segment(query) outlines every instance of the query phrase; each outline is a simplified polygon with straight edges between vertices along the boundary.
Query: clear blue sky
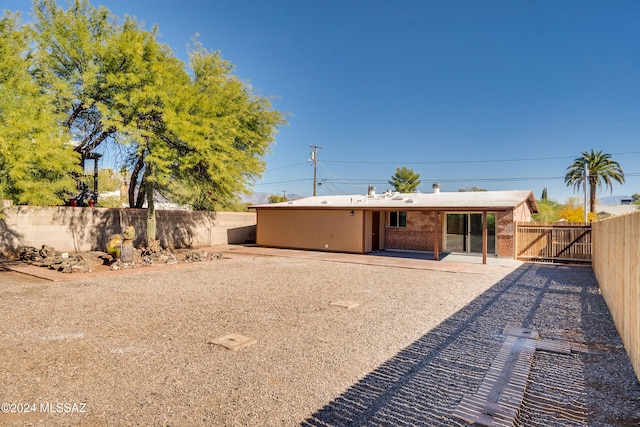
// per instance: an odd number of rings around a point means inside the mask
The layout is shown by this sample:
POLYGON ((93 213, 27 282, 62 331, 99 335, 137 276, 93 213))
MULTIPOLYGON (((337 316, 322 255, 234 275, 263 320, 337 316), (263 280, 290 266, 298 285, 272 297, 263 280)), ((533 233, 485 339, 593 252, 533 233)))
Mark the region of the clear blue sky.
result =
MULTIPOLYGON (((267 160, 268 170, 253 188, 258 192, 311 195, 313 168, 308 161, 311 144, 324 147, 318 154, 319 194, 363 194, 370 183, 383 192, 397 167, 406 166, 421 174, 423 192, 430 192, 433 181, 441 182, 443 192, 476 185, 490 190, 531 189, 538 198, 546 186, 550 197, 562 202, 575 193, 562 182, 567 167, 583 151, 594 149, 611 153, 626 173, 626 185, 614 184, 613 195, 640 193, 640 0, 599 0, 439 0, 393 1, 371 0, 210 0, 93 0, 93 5, 104 4, 116 15, 132 14, 149 29, 157 23, 161 41, 171 46, 178 57, 186 60, 186 46, 196 32, 206 48, 219 51, 236 66, 236 73, 264 95, 273 96, 275 109, 290 113, 288 125, 282 128, 267 160)), ((0 9, 30 11, 30 0, 0 0, 0 9)))

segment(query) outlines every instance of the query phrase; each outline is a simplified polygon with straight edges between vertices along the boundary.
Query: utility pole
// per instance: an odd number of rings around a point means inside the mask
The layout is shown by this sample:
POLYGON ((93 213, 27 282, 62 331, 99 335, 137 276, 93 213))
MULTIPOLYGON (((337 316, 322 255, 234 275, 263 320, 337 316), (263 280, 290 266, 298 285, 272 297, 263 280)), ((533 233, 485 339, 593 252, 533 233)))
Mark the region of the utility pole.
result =
POLYGON ((585 162, 584 177, 584 223, 586 224, 588 223, 587 202, 587 188, 590 180, 589 179, 589 173, 588 164, 589 163, 585 162))
POLYGON ((319 149, 323 149, 323 147, 315 145, 310 145, 310 146, 313 150, 311 153, 311 160, 313 163, 314 170, 313 183, 313 196, 316 196, 317 174, 317 150, 319 149))

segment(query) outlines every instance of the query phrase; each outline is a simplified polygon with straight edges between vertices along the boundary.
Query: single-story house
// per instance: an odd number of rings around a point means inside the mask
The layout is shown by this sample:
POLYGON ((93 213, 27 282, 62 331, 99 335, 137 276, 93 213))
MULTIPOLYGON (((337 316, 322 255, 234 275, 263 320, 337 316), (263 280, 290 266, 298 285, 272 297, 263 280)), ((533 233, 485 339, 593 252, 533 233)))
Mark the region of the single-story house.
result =
POLYGON ((251 206, 257 213, 256 243, 260 246, 354 253, 367 253, 384 249, 423 251, 433 251, 437 260, 439 251, 473 253, 482 253, 485 260, 487 255, 515 259, 515 221, 526 222, 531 221, 531 214, 537 212, 537 206, 532 191, 443 192, 437 190, 433 193, 404 193, 388 192, 377 194, 371 190, 365 195, 347 195, 317 196, 279 203, 251 206))

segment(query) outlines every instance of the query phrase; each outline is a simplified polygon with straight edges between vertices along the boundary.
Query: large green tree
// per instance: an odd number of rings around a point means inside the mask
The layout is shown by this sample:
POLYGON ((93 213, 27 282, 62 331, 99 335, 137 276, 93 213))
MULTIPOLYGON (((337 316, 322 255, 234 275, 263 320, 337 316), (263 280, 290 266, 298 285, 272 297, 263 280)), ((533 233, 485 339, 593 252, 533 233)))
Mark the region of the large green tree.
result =
POLYGON ((546 198, 537 201, 538 213, 532 214, 532 220, 539 222, 556 222, 559 218, 558 213, 564 206, 554 200, 546 198))
POLYGON ((416 192, 421 182, 419 174, 415 172, 411 169, 406 167, 398 167, 396 171, 388 182, 393 188, 395 192, 396 191, 402 193, 411 193, 416 192))
POLYGON ((77 152, 86 154, 99 147, 110 147, 118 152, 120 164, 128 169, 130 207, 141 207, 147 202, 150 236, 152 240, 155 223, 153 195, 159 192, 175 201, 192 205, 195 209, 213 209, 216 204, 232 204, 265 170, 264 158, 275 138, 277 128, 285 123, 284 115, 273 109, 268 99, 255 92, 251 86, 233 74, 234 67, 217 52, 208 52, 196 40, 190 53, 190 66, 177 59, 169 47, 157 42, 157 28, 147 32, 132 18, 117 19, 104 7, 95 8, 86 0, 68 0, 66 10, 54 0, 35 0, 31 55, 34 59, 33 76, 44 92, 51 96, 62 128, 74 138, 77 152))
POLYGON ((0 197, 11 200, 18 204, 47 205, 63 204, 67 193, 75 190, 76 184, 70 173, 80 173, 79 160, 71 145, 69 134, 58 124, 60 117, 53 106, 54 98, 34 81, 29 72, 34 65, 32 56, 26 55, 30 39, 27 31, 18 25, 18 16, 6 13, 0 20, 0 114, 0 197))
POLYGON ((596 151, 592 149, 581 153, 581 157, 576 158, 568 168, 565 177, 565 182, 567 186, 573 186, 574 191, 579 191, 581 187, 585 184, 585 167, 588 171, 588 180, 590 199, 590 212, 596 212, 596 196, 597 190, 603 186, 612 190, 613 181, 617 181, 621 184, 625 182, 624 173, 618 162, 612 160, 611 155, 602 151, 596 151))

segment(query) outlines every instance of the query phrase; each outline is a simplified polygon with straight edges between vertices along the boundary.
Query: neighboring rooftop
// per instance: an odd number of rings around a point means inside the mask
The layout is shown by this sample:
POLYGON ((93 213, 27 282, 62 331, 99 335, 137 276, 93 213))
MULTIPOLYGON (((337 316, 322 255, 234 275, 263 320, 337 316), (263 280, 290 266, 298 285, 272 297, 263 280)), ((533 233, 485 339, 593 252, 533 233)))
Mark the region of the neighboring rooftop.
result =
POLYGON ((629 213, 637 211, 640 206, 631 204, 611 205, 605 205, 597 204, 596 207, 596 212, 599 214, 606 214, 615 216, 629 213))
POLYGON ((622 205, 628 205, 632 204, 633 200, 633 196, 619 195, 614 195, 598 198, 598 204, 601 205, 611 206, 622 205))

